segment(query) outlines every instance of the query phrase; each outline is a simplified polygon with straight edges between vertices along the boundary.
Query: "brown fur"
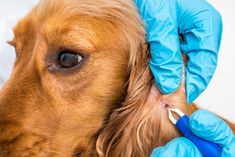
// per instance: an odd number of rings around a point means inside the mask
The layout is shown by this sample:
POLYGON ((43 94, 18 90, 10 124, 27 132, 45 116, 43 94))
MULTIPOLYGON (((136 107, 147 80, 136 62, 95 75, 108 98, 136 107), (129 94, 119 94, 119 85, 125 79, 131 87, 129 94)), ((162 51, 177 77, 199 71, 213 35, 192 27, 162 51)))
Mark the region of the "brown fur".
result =
POLYGON ((98 0, 94 1, 82 0, 42 0, 32 11, 29 15, 20 21, 14 29, 15 37, 11 43, 16 49, 17 58, 11 77, 0 93, 0 157, 71 157, 78 153, 83 157, 95 156, 114 157, 144 157, 149 156, 153 148, 164 144, 179 134, 167 118, 167 106, 178 107, 186 113, 190 113, 185 97, 185 93, 183 84, 177 92, 171 95, 162 95, 156 88, 148 65, 149 57, 148 48, 145 39, 144 28, 132 0, 98 0), (50 71, 51 62, 50 58, 65 49, 85 55, 84 63, 78 68, 66 70, 50 71))

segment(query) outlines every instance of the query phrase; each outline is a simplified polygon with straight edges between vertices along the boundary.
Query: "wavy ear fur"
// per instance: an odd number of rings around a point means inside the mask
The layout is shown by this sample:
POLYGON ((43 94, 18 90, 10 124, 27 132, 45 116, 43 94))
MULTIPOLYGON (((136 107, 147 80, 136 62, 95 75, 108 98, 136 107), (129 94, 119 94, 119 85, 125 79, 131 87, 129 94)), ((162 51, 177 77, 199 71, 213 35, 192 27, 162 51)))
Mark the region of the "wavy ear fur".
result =
MULTIPOLYGON (((161 107, 162 95, 158 91, 155 86, 153 81, 153 77, 150 71, 149 66, 149 60, 150 56, 147 50, 147 44, 143 44, 139 46, 138 52, 133 53, 136 55, 130 55, 130 61, 129 70, 130 74, 128 84, 127 95, 125 100, 121 107, 121 108, 115 110, 111 116, 110 120, 99 137, 97 143, 97 148, 98 154, 102 157, 143 157, 150 156, 151 152, 154 147, 162 145, 173 138, 179 135, 175 129, 170 123, 167 117, 162 116, 162 105, 161 107)), ((179 104, 184 103, 186 104, 186 102, 180 102, 180 99, 179 104)))
MULTIPOLYGON (((171 95, 165 96, 159 93, 154 84, 154 80, 149 68, 149 60, 150 56, 147 50, 147 44, 142 44, 134 55, 130 55, 129 76, 127 94, 126 98, 121 107, 115 110, 112 114, 109 121, 98 138, 97 143, 97 149, 99 156, 104 157, 144 157, 149 156, 155 147, 163 145, 172 139, 180 135, 173 125, 169 121, 166 115, 162 101, 168 104, 173 104, 179 108, 184 112, 190 114, 199 108, 193 104, 189 107, 186 101, 184 84, 182 84, 178 91, 171 95)), ((235 132, 234 125, 228 122, 228 123, 235 132)))
MULTIPOLYGON (((149 68, 149 63, 150 55, 148 52, 148 47, 145 40, 143 28, 138 19, 129 28, 130 31, 126 32, 125 36, 127 40, 129 59, 128 68, 129 80, 127 83, 127 89, 125 101, 121 104, 119 108, 113 111, 107 123, 101 132, 97 140, 96 147, 98 153, 100 157, 145 157, 150 155, 154 147, 163 145, 172 139, 180 135, 167 117, 167 112, 165 104, 174 104, 174 106, 180 108, 183 112, 188 113, 197 109, 192 106, 191 111, 187 104, 185 96, 185 88, 183 83, 178 91, 168 96, 163 95, 155 88, 153 77, 149 68), (134 30, 137 30, 132 34, 129 33, 134 30)), ((138 15, 135 13, 132 19, 136 19, 138 15)), ((125 32, 127 28, 122 28, 125 32)), ((124 20, 128 22, 132 20, 124 20)))

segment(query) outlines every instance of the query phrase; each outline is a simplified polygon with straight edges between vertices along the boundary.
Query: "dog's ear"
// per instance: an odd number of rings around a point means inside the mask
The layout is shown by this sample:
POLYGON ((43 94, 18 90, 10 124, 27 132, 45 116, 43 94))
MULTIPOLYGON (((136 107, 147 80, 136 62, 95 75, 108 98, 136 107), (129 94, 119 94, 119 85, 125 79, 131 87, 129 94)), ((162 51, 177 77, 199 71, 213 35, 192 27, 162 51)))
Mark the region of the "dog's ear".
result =
POLYGON ((141 102, 145 102, 145 100, 149 91, 151 82, 152 82, 152 77, 149 70, 148 65, 148 61, 149 57, 147 51, 147 45, 141 45, 144 47, 140 47, 136 54, 130 52, 130 57, 128 67, 129 75, 129 79, 127 85, 127 95, 124 103, 120 106, 123 106, 113 112, 108 123, 105 127, 103 131, 100 135, 97 142, 97 150, 99 155, 106 157, 115 156, 119 157, 124 156, 126 157, 135 156, 133 153, 136 149, 143 152, 138 152, 139 155, 146 152, 147 145, 145 146, 146 148, 138 148, 142 146, 142 142, 141 135, 142 127, 138 125, 143 121, 144 122, 142 114, 146 114, 142 109, 141 102))
MULTIPOLYGON (((164 100, 168 103, 174 104, 184 112, 190 114, 198 108, 193 104, 189 107, 186 100, 185 93, 185 88, 184 84, 173 94, 166 96, 159 93, 154 84, 153 77, 149 68, 149 61, 150 55, 148 52, 148 48, 146 43, 140 43, 134 51, 130 51, 129 62, 129 78, 126 98, 122 105, 112 113, 108 122, 105 126, 98 138, 96 148, 99 156, 104 157, 144 157, 149 156, 154 148, 155 147, 163 145, 172 139, 180 135, 173 125, 169 121, 161 112, 161 101, 164 100)), ((181 82, 185 82, 183 78, 181 82)))
POLYGON ((155 104, 160 104, 161 94, 156 94, 158 91, 154 85, 153 81, 153 77, 150 71, 149 66, 149 60, 150 56, 148 52, 148 48, 146 43, 142 43, 135 52, 130 52, 129 69, 129 78, 126 98, 124 102, 120 108, 115 110, 112 114, 108 123, 103 130, 99 137, 97 141, 97 148, 98 154, 102 157, 133 157, 131 156, 140 157, 149 156, 154 147, 161 145, 170 140, 173 136, 177 136, 179 134, 173 134, 165 132, 161 124, 165 122, 160 118, 161 114, 160 112, 159 105, 152 105, 155 104))

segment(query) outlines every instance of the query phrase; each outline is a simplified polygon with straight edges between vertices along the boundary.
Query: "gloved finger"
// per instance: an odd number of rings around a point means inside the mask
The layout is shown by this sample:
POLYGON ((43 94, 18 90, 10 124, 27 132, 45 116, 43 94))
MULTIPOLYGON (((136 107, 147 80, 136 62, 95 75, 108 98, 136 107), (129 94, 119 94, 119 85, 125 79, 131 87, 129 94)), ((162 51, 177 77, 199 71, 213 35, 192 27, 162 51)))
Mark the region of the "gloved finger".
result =
POLYGON ((188 63, 186 69, 186 91, 188 103, 190 103, 197 98, 199 94, 204 91, 212 77, 216 68, 217 63, 218 53, 220 45, 222 33, 222 19, 220 15, 207 1, 203 0, 179 0, 178 3, 180 7, 179 20, 179 29, 181 35, 182 33, 184 39, 181 44, 181 48, 184 53, 188 56, 188 63))
POLYGON ((146 25, 147 40, 150 45, 151 58, 150 63, 150 67, 152 72, 155 79, 155 83, 162 93, 169 94, 177 90, 181 83, 182 69, 183 64, 180 49, 180 44, 178 34, 178 27, 176 14, 176 1, 168 0, 136 0, 135 2, 144 21, 146 25))
POLYGON ((188 103, 189 104, 190 104, 205 90, 209 83, 211 79, 214 74, 217 64, 217 54, 211 51, 190 51, 192 52, 188 52, 187 55, 189 59, 186 68, 186 78, 185 76, 186 84, 186 96, 188 103))
POLYGON ((235 155, 235 137, 234 137, 230 145, 225 146, 222 151, 221 156, 222 157, 234 157, 235 155))
POLYGON ((168 143, 164 146, 163 147, 159 147, 155 149, 154 150, 151 155, 151 157, 186 157, 202 157, 201 153, 199 151, 195 145, 190 141, 187 139, 183 137, 179 137, 179 138, 174 139, 168 143))
POLYGON ((190 118, 189 124, 192 131, 193 132, 200 137, 204 138, 205 139, 221 145, 222 147, 230 145, 232 141, 234 136, 232 131, 230 127, 228 126, 226 122, 225 122, 220 118, 208 111, 204 110, 198 110, 194 112, 190 118))

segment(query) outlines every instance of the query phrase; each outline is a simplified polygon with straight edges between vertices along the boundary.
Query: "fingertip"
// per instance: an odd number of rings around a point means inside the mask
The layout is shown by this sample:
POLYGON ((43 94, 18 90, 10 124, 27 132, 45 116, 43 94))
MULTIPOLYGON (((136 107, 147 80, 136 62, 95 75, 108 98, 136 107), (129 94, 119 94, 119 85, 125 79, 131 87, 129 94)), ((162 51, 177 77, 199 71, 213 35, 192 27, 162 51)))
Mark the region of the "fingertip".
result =
MULTIPOLYGON (((179 152, 178 151, 179 151, 178 148, 180 144, 181 146, 181 143, 186 143, 183 141, 188 140, 183 137, 178 137, 180 138, 176 138, 169 142, 164 146, 160 147, 154 149, 150 157, 169 157, 167 156, 175 157, 177 156, 179 152), (177 150, 177 153, 176 151, 177 150)), ((181 154, 182 156, 182 151, 181 154)), ((182 147, 183 149, 183 146, 182 147)))
POLYGON ((185 157, 191 156, 192 157, 200 157, 202 156, 198 149, 197 148, 191 141, 186 138, 182 137, 178 137, 169 142, 166 146, 161 149, 161 156, 163 153, 167 157, 171 156, 172 157, 176 157, 180 156, 185 157))
POLYGON ((233 137, 233 133, 231 129, 226 123, 226 122, 214 114, 206 110, 196 110, 192 115, 189 122, 190 128, 196 135, 210 141, 223 145, 230 143, 233 137))
MULTIPOLYGON (((210 81, 212 76, 207 73, 206 73, 202 70, 203 68, 196 65, 192 65, 188 64, 186 68, 186 80, 185 78, 186 84, 186 96, 188 103, 189 104, 190 104, 205 90, 208 85, 209 81, 210 81)), ((202 66, 201 64, 200 66, 202 66)))
POLYGON ((194 91, 196 90, 191 90, 187 89, 187 85, 188 87, 189 85, 188 86, 186 82, 186 96, 187 102, 189 105, 192 104, 195 99, 199 96, 197 92, 194 91))
POLYGON ((222 119, 221 119, 214 114, 206 110, 202 110, 202 109, 194 112, 190 118, 190 127, 193 132, 201 135, 202 134, 204 133, 207 134, 207 131, 213 132, 221 123, 222 119))
POLYGON ((159 148, 155 148, 152 152, 150 157, 158 157, 163 147, 157 147, 159 148))
POLYGON ((223 148, 221 155, 221 157, 234 157, 235 155, 235 148, 234 150, 235 146, 235 136, 234 136, 232 141, 231 144, 228 145, 223 148))
MULTIPOLYGON (((188 104, 191 104, 202 92, 206 87, 201 85, 202 84, 197 84, 194 80, 193 82, 189 81, 189 78, 188 80, 186 75, 186 96, 188 104)), ((188 75, 188 74, 189 73, 185 74, 188 75)))
POLYGON ((154 77, 156 86, 157 86, 160 91, 164 94, 170 94, 174 92, 180 87, 182 76, 182 68, 178 67, 180 68, 175 69, 171 69, 166 66, 163 68, 164 67, 159 67, 159 65, 154 64, 151 60, 150 63, 150 68, 154 77))
POLYGON ((157 87, 158 87, 161 92, 162 93, 166 95, 173 93, 179 88, 181 80, 179 79, 172 78, 168 78, 165 80, 157 81, 157 79, 154 80, 156 80, 155 83, 157 87))
POLYGON ((205 130, 203 129, 210 127, 210 126, 214 127, 213 126, 217 125, 218 121, 220 121, 220 119, 214 114, 213 114, 210 112, 209 111, 200 109, 200 110, 195 111, 191 116, 190 121, 190 125, 193 130, 205 130))

